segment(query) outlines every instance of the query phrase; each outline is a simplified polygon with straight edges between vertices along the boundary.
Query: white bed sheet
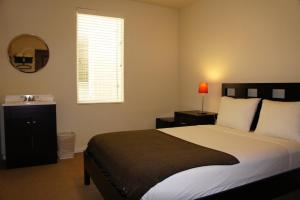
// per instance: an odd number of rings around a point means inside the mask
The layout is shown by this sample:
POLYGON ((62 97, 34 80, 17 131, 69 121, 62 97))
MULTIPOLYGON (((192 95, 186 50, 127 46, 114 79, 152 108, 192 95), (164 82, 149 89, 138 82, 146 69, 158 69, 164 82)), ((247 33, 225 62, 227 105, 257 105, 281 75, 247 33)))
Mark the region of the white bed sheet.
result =
POLYGON ((209 166, 193 168, 173 175, 151 188, 142 198, 142 200, 191 200, 210 195, 236 187, 300 167, 300 143, 293 141, 250 133, 215 125, 203 125, 199 126, 191 126, 174 128, 158 129, 161 131, 168 134, 196 144, 228 153, 238 158, 240 162, 239 164, 227 166, 209 166))

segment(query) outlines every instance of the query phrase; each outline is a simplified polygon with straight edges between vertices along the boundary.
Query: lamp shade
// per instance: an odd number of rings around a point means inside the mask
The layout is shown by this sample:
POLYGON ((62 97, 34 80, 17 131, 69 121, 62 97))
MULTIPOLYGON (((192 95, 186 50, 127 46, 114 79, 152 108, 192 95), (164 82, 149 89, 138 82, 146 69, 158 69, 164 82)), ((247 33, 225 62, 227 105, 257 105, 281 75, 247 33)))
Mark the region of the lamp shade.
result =
POLYGON ((205 83, 201 83, 199 84, 198 93, 208 93, 208 84, 204 82, 205 83))

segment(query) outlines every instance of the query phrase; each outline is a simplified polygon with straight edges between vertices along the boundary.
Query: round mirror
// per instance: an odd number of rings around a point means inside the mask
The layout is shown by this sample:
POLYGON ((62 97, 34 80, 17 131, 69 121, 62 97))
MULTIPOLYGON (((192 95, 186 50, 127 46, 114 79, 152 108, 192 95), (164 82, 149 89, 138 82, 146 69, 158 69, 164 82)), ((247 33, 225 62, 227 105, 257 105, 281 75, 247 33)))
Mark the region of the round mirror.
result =
POLYGON ((27 34, 23 34, 19 36, 18 36, 11 41, 8 48, 8 53, 10 61, 11 64, 17 69, 22 72, 29 73, 33 73, 38 71, 44 67, 47 63, 49 58, 49 50, 47 44, 40 38, 39 37, 27 34))

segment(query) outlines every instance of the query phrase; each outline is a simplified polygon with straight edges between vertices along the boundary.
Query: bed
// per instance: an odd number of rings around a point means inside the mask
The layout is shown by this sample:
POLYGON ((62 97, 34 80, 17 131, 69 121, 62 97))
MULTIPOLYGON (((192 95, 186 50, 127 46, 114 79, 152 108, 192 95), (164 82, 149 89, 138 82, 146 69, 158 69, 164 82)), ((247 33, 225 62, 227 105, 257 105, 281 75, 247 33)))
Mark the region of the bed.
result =
MULTIPOLYGON (((140 199, 144 200, 165 199, 212 199, 237 198, 250 199, 257 198, 270 199, 300 187, 300 143, 293 140, 265 135, 255 134, 240 130, 217 125, 202 125, 200 126, 193 126, 162 129, 158 130, 169 136, 178 138, 184 141, 219 151, 228 153, 238 159, 239 162, 231 165, 215 165, 196 167, 181 171, 170 176, 160 181, 144 193, 140 199)), ((244 84, 240 83, 238 84, 222 84, 222 96, 231 96, 237 98, 256 98, 269 99, 279 101, 300 101, 300 83, 256 83, 244 84)), ((92 153, 87 150, 84 154, 84 181, 87 186, 90 182, 91 177, 105 199, 130 199, 120 191, 112 181, 109 174, 92 153)), ((256 129, 261 107, 261 102, 260 102, 254 115, 254 119, 251 125, 251 131, 256 129)))

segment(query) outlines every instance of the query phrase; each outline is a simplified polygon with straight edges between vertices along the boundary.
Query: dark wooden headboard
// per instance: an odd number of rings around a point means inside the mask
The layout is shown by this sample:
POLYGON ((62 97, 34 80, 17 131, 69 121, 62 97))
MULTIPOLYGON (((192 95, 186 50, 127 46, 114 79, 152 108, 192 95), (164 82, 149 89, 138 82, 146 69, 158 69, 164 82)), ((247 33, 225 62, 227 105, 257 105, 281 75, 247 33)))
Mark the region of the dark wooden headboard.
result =
POLYGON ((281 101, 300 101, 300 83, 223 83, 222 86, 222 96, 231 96, 235 98, 250 98, 255 97, 265 99, 281 101))
MULTIPOLYGON (((228 96, 236 98, 256 98, 267 99, 277 101, 300 101, 300 83, 222 83, 222 96, 228 96)), ((258 106, 257 111, 254 118, 251 126, 251 130, 255 130, 257 124, 262 103, 260 102, 258 106)))

